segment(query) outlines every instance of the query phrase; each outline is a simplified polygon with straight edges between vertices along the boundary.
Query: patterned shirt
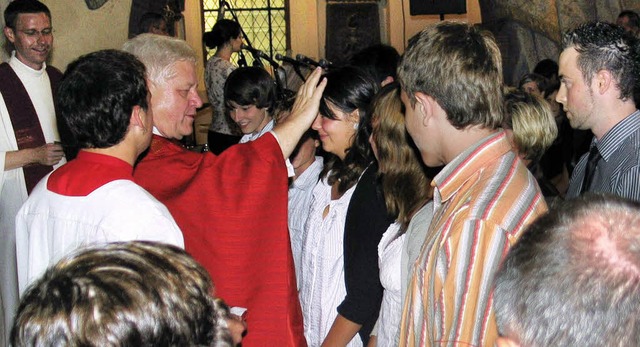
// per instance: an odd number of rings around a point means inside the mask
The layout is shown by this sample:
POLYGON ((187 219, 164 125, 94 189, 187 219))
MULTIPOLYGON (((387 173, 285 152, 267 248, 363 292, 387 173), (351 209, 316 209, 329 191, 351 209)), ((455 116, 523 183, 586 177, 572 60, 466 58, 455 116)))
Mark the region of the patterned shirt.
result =
POLYGON ((212 106, 213 112, 212 121, 209 130, 212 131, 229 135, 242 135, 241 131, 229 116, 224 104, 224 85, 228 76, 236 67, 229 61, 213 56, 207 61, 205 73, 205 80, 207 91, 208 99, 212 106))
MULTIPOLYGON (((609 130, 600 140, 593 139, 591 146, 597 146, 602 158, 597 164, 589 192, 601 192, 613 194, 640 202, 640 111, 636 110, 609 130)), ((567 194, 567 198, 577 197, 581 189, 585 173, 588 153, 581 157, 573 173, 567 194)))
POLYGON ((435 187, 434 198, 434 216, 418 258, 414 264, 408 287, 400 331, 399 346, 493 346, 497 333, 492 303, 492 285, 494 274, 507 251, 520 235, 524 227, 548 209, 534 178, 513 151, 503 132, 499 132, 484 139, 459 155, 436 176, 432 183, 435 187))

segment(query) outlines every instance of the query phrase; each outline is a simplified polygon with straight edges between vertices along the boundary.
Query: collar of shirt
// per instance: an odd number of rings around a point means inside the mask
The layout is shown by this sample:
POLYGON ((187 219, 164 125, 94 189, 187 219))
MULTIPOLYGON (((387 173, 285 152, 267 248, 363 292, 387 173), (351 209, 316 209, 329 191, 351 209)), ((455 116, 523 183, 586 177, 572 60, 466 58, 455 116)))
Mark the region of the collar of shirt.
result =
POLYGON ((152 132, 153 134, 161 137, 164 137, 163 133, 162 135, 161 132, 154 126, 153 125, 152 132))
POLYGON ((15 56, 16 52, 15 50, 11 52, 11 57, 8 63, 14 70, 18 75, 23 74, 28 74, 37 77, 42 76, 46 71, 46 63, 43 63, 41 70, 36 70, 26 65, 15 56))
POLYGON ((253 141, 264 135, 265 133, 270 132, 271 132, 275 124, 274 120, 273 119, 267 123, 261 130, 256 133, 248 134, 243 135, 243 136, 239 142, 240 143, 244 143, 248 142, 253 141))
POLYGON ((106 155, 84 151, 80 151, 76 158, 52 173, 47 182, 47 189, 55 193, 67 196, 86 196, 95 190, 110 182, 117 180, 133 180, 133 167, 128 163, 120 159, 106 155))
POLYGON ((476 175, 486 166, 488 162, 495 160, 506 153, 513 150, 506 137, 504 131, 500 131, 483 139, 460 154, 452 161, 444 167, 442 171, 434 178, 432 184, 437 190, 440 202, 445 202, 454 195, 456 191, 460 189, 467 180, 476 175))
POLYGON ((315 156, 315 160, 304 172, 293 181, 292 186, 297 189, 304 191, 312 189, 315 186, 319 179, 319 174, 322 169, 323 162, 323 158, 319 156, 315 156))
POLYGON ((640 128, 640 111, 638 110, 626 117, 607 132, 598 142, 594 136, 591 146, 596 145, 604 161, 608 161, 613 154, 628 137, 640 128))

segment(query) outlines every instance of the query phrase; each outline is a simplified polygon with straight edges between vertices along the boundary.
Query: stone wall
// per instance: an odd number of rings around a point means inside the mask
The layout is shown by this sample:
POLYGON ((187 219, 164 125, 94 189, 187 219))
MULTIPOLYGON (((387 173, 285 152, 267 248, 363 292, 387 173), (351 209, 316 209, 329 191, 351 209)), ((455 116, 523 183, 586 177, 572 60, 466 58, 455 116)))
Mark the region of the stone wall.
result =
POLYGON ((557 61, 560 51, 561 33, 573 27, 580 23, 593 20, 614 21, 620 11, 628 9, 640 12, 640 0, 491 0, 479 0, 482 18, 482 25, 494 33, 503 54, 505 81, 509 84, 515 85, 522 75, 531 71, 537 62, 547 57, 557 61))

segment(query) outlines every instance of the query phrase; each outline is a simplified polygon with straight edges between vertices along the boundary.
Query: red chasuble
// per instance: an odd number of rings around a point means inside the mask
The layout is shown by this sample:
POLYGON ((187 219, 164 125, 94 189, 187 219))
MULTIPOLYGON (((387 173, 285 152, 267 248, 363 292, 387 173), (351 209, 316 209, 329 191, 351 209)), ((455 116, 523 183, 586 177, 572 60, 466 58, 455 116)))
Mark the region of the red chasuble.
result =
POLYGON ((216 288, 216 296, 221 297, 231 306, 247 307, 248 334, 242 342, 243 347, 264 346, 306 346, 303 332, 302 315, 297 293, 295 275, 287 225, 287 174, 282 153, 273 135, 267 134, 255 141, 230 147, 219 156, 191 152, 164 138, 154 135, 149 152, 137 165, 134 174, 135 181, 167 206, 183 233, 186 250, 209 271, 216 288))

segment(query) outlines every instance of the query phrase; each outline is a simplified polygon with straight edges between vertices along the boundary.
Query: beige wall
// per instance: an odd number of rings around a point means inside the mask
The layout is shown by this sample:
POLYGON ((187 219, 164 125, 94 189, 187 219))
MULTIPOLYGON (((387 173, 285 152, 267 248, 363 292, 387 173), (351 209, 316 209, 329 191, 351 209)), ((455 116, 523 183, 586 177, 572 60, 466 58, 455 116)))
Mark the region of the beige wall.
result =
MULTIPOLYGON (((49 7, 52 14, 52 19, 54 30, 54 48, 49 63, 54 66, 64 70, 67 64, 79 56, 96 50, 108 48, 120 48, 126 39, 128 30, 128 21, 131 4, 131 0, 116 0, 108 1, 104 6, 97 10, 90 11, 84 1, 41 0, 49 7)), ((0 8, 3 14, 9 0, 0 0, 0 8)), ((3 34, 0 44, 4 45, 5 41, 3 34)))
POLYGON ((119 49, 126 40, 128 32, 128 22, 131 5, 131 0, 110 0, 98 10, 89 10, 84 1, 42 0, 52 12, 52 19, 54 30, 54 48, 50 63, 62 70, 66 69, 67 64, 79 56, 97 50, 110 48, 119 49))
POLYGON ((205 103, 207 99, 206 92, 206 88, 204 84, 204 48, 202 42, 203 19, 202 14, 202 2, 199 0, 185 0, 185 11, 182 13, 185 19, 184 23, 185 29, 185 39, 196 52, 197 57, 196 66, 196 72, 199 77, 199 88, 200 95, 205 103))
MULTIPOLYGON (((127 38, 128 19, 132 0, 109 0, 101 9, 90 11, 83 1, 42 0, 52 11, 55 38, 54 49, 51 61, 52 65, 64 69, 68 63, 80 55, 104 48, 120 48, 127 38)), ((320 58, 324 55, 325 23, 325 0, 290 0, 291 50, 293 54, 301 53, 311 57, 320 58)), ((382 35, 390 44, 402 52, 407 40, 426 25, 439 21, 439 16, 409 16, 409 0, 383 0, 382 5, 384 7, 383 22, 387 32, 382 35)), ((202 27, 201 4, 200 0, 186 0, 184 16, 185 16, 186 39, 199 55, 198 68, 198 75, 203 76, 202 27)), ((467 0, 467 15, 448 15, 444 18, 475 23, 481 22, 478 0, 467 0)), ((0 6, 3 10, 10 1, 0 0, 0 6)))
MULTIPOLYGON (((319 58, 323 57, 325 34, 325 0, 290 0, 291 28, 291 49, 294 54, 301 53, 312 57, 319 58)), ((382 2, 383 11, 382 24, 387 30, 381 37, 388 38, 388 42, 402 53, 408 39, 427 25, 439 21, 439 15, 409 16, 409 0, 387 0, 382 2)), ((444 19, 464 21, 471 23, 481 23, 481 18, 478 0, 467 0, 467 14, 459 15, 447 15, 444 19)))
POLYGON ((112 48, 118 50, 127 39, 129 15, 132 0, 111 0, 97 10, 89 10, 84 1, 74 1, 44 0, 52 13, 53 24, 55 31, 55 44, 51 64, 61 69, 65 69, 67 64, 81 55, 102 49, 112 48))
POLYGON ((320 32, 318 20, 319 16, 318 0, 289 0, 290 20, 291 44, 291 50, 294 55, 300 53, 312 57, 318 57, 320 46, 318 37, 320 32))

